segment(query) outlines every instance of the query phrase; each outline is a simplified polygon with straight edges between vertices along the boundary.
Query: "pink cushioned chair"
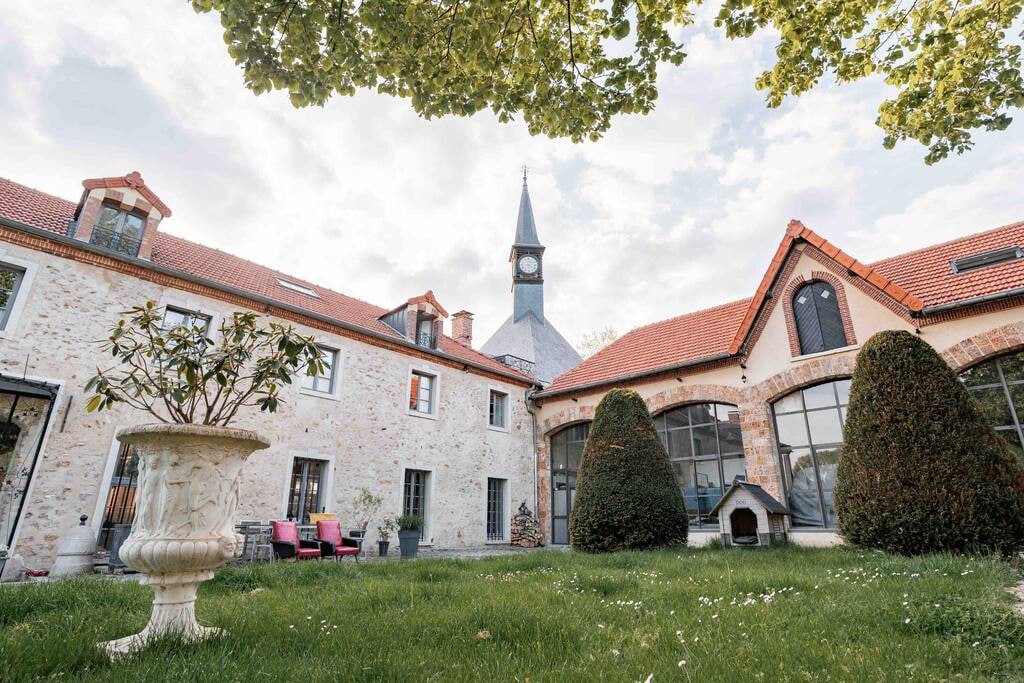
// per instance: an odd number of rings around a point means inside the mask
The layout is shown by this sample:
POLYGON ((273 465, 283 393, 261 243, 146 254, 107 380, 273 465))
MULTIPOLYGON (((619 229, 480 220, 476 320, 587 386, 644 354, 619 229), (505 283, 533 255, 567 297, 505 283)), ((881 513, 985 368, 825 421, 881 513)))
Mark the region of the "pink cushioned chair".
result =
POLYGON ((317 522, 317 540, 320 544, 321 552, 324 557, 339 557, 352 556, 358 563, 358 558, 361 548, 358 540, 342 535, 339 520, 324 520, 317 522))
POLYGON ((271 543, 276 557, 280 559, 294 558, 302 559, 322 558, 321 545, 315 540, 299 539, 296 522, 292 521, 277 520, 272 522, 272 530, 271 543))

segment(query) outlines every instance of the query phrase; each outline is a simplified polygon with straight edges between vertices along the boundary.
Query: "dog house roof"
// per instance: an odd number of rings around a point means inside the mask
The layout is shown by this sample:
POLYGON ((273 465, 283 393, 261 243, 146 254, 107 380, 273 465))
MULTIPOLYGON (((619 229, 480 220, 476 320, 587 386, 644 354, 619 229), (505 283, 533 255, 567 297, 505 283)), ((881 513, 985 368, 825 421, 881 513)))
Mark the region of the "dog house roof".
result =
POLYGON ((789 515, 788 509, 758 485, 746 481, 738 480, 733 483, 729 489, 716 504, 709 513, 714 516, 722 506, 734 493, 742 488, 748 492, 759 502, 760 502, 769 513, 776 514, 789 515))

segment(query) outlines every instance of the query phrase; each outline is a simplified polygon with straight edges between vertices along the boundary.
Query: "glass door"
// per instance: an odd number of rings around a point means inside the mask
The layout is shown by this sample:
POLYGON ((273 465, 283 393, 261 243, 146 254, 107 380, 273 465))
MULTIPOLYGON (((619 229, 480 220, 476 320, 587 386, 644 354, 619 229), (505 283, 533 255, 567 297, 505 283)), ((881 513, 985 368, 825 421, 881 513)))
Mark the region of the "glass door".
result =
POLYGON ((321 484, 323 476, 325 461, 305 458, 294 458, 287 512, 287 517, 301 524, 309 524, 309 514, 323 511, 321 496, 321 484))

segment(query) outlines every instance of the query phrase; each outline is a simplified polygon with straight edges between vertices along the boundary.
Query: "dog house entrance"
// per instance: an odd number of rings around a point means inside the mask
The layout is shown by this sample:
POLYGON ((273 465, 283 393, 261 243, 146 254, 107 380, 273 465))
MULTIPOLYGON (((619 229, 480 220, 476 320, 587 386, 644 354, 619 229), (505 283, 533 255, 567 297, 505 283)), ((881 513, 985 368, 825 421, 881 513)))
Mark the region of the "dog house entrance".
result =
POLYGON ((758 532, 758 522, 756 514, 748 508, 737 508, 731 513, 730 518, 732 533, 732 541, 737 545, 759 545, 758 532))

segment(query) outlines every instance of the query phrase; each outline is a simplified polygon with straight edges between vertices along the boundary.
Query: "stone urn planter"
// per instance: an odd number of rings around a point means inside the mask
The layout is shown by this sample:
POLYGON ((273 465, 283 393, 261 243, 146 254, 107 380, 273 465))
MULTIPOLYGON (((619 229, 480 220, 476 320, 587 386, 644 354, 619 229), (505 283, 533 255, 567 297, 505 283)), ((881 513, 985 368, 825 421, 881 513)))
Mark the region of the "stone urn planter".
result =
POLYGON ((199 584, 213 577, 213 570, 241 553, 243 538, 234 530, 234 519, 239 499, 239 481, 243 463, 254 451, 267 448, 270 442, 251 431, 230 428, 188 424, 154 424, 122 429, 117 436, 120 441, 135 447, 139 456, 139 470, 135 518, 131 533, 119 549, 120 558, 129 568, 142 573, 141 583, 152 586, 155 594, 150 621, 144 630, 135 635, 103 643, 102 647, 113 657, 144 648, 150 640, 168 634, 176 634, 187 640, 200 640, 222 633, 221 629, 200 626, 195 619, 195 600, 199 584))

